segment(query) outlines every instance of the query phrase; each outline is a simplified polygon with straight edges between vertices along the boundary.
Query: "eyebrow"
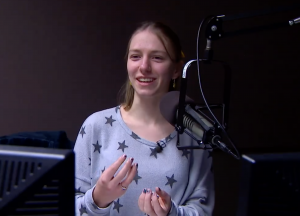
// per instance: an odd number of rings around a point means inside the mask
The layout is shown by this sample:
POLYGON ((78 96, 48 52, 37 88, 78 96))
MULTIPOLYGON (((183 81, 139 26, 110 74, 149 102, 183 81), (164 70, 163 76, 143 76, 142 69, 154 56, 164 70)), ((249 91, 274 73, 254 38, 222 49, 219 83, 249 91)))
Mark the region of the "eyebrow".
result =
MULTIPOLYGON (((151 53, 168 53, 166 51, 158 50, 153 50, 155 51, 151 51, 151 53)), ((129 52, 142 52, 138 49, 130 49, 129 52)))

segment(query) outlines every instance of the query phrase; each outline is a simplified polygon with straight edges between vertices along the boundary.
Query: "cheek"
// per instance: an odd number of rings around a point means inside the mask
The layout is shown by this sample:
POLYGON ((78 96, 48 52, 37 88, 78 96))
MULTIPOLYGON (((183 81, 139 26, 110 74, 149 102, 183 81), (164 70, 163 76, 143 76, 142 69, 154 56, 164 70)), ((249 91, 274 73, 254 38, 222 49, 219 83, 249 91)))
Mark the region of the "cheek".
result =
POLYGON ((161 75, 166 79, 171 80, 175 71, 175 68, 171 66, 166 66, 162 68, 161 71, 161 75))
POLYGON ((134 73, 135 69, 134 71, 134 68, 132 64, 127 64, 127 72, 129 77, 131 77, 134 73))

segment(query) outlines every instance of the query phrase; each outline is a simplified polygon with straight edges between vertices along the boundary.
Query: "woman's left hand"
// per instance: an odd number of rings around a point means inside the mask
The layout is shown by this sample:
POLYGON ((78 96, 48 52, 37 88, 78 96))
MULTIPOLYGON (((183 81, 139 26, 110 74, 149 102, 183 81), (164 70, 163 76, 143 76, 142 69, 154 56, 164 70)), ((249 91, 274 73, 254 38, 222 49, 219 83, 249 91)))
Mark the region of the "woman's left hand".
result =
POLYGON ((139 198, 138 203, 140 210, 148 215, 153 216, 166 216, 169 212, 171 208, 171 198, 169 194, 157 187, 156 186, 155 192, 153 192, 149 189, 144 189, 139 198))

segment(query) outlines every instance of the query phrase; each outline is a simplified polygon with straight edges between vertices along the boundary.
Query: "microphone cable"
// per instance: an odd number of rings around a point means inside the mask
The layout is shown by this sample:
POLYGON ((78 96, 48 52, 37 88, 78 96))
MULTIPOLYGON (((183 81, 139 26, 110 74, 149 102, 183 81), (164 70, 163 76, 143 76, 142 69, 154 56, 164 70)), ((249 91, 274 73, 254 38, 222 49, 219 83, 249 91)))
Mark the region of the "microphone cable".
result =
POLYGON ((202 87, 200 69, 200 65, 199 52, 200 34, 202 30, 203 24, 206 19, 213 18, 213 16, 208 16, 202 20, 199 26, 197 36, 197 45, 196 49, 197 53, 197 69, 199 85, 200 91, 205 104, 208 110, 217 124, 218 124, 218 127, 220 127, 222 131, 225 135, 229 141, 231 146, 233 147, 237 155, 235 155, 233 154, 234 157, 239 160, 240 158, 240 154, 227 133, 224 128, 219 122, 211 110, 206 100, 202 87))

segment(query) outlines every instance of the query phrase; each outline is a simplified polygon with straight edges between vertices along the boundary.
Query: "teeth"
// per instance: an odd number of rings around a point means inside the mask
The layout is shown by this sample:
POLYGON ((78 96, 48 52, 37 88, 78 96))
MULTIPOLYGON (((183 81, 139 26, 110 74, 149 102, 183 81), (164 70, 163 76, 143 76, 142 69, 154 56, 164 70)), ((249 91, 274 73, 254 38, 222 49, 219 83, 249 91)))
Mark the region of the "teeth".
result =
POLYGON ((152 82, 153 80, 154 79, 146 78, 139 78, 138 80, 142 82, 152 82))

